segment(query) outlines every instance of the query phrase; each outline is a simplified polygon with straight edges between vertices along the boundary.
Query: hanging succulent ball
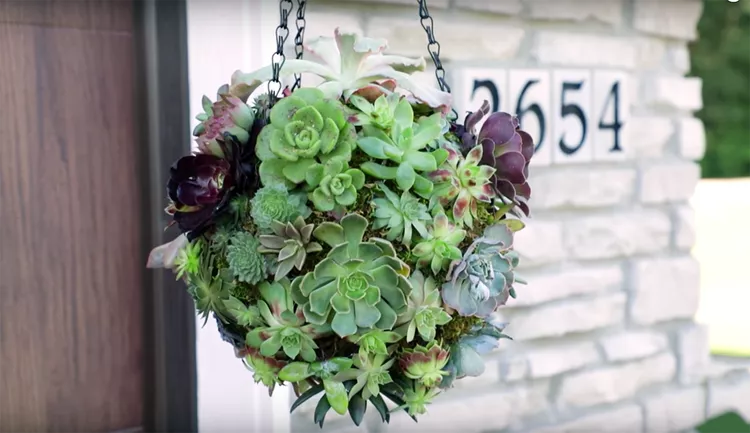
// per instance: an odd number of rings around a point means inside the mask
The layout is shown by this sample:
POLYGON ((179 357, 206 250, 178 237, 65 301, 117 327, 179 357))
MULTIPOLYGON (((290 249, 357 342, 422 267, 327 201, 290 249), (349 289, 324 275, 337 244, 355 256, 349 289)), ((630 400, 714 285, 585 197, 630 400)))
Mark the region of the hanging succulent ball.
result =
POLYGON ((523 280, 515 273, 520 258, 513 248, 514 232, 525 226, 517 217, 529 214, 529 162, 533 154, 533 141, 510 113, 490 113, 487 102, 466 116, 462 125, 451 114, 451 95, 423 83, 411 73, 425 69, 425 61, 384 54, 386 42, 336 31, 334 37, 311 40, 306 48, 321 55, 322 62, 288 58, 279 74, 313 73, 322 79, 320 86, 286 89, 278 99, 267 94, 248 99, 259 86, 272 78, 273 68, 233 75, 231 84, 220 87, 216 100, 205 98, 195 133, 199 151, 183 157, 172 166, 167 187, 170 214, 182 234, 176 240, 156 248, 149 258, 149 267, 169 267, 184 281, 202 317, 215 316, 222 338, 231 344, 256 381, 273 391, 277 385, 290 384, 298 397, 291 409, 316 400, 313 421, 322 427, 329 410, 348 415, 359 426, 368 404, 388 423, 393 412, 401 410, 414 419, 427 413, 429 405, 461 378, 483 374, 483 355, 498 347, 505 334, 492 315, 513 297, 523 280))

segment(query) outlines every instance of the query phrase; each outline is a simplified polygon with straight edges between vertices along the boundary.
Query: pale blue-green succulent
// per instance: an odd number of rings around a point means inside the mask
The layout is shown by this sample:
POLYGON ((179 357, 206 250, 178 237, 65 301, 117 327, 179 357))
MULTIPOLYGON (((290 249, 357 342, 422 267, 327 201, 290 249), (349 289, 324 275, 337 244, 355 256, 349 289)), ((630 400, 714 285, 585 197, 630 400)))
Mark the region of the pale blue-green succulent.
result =
POLYGON ((397 316, 406 309, 406 298, 411 290, 407 277, 409 268, 397 255, 392 245, 386 240, 375 238, 363 240, 368 223, 367 219, 357 214, 348 214, 339 223, 323 222, 314 231, 312 235, 332 248, 325 259, 316 265, 315 269, 304 276, 295 278, 292 284, 292 291, 295 301, 304 307, 304 315, 310 323, 327 324, 332 313, 333 317, 330 322, 333 329, 341 338, 358 333, 358 328, 391 330, 396 322, 397 316))
POLYGON ((448 275, 448 281, 443 284, 442 291, 443 300, 447 306, 453 308, 462 316, 468 316, 487 317, 507 301, 510 289, 514 282, 513 270, 518 261, 517 255, 511 249, 513 236, 511 230, 505 225, 498 224, 488 227, 480 238, 476 239, 467 249, 462 259, 453 263, 448 275))

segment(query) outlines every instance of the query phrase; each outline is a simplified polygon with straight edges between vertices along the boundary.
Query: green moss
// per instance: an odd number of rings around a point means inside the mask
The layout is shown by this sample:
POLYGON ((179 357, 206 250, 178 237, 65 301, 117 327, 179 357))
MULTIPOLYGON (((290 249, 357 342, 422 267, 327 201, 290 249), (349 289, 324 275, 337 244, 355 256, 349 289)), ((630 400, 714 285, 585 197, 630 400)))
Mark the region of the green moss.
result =
POLYGON ((459 338, 468 333, 472 327, 481 323, 483 319, 471 316, 467 317, 458 315, 458 313, 454 313, 452 316, 452 320, 444 326, 438 328, 436 338, 436 340, 443 340, 445 344, 453 344, 457 342, 459 338))
POLYGON ((247 283, 241 282, 235 280, 234 285, 230 291, 233 296, 238 299, 249 305, 254 304, 260 297, 259 292, 256 287, 247 283))

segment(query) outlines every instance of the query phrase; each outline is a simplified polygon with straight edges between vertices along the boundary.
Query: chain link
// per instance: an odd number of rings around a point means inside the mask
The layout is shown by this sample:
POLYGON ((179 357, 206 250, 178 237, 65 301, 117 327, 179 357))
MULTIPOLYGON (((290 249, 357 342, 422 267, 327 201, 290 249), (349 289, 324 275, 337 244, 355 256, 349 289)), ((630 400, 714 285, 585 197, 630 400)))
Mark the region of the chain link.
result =
MULTIPOLYGON (((306 26, 305 12, 307 4, 307 0, 297 0, 297 9, 296 24, 297 32, 295 36, 295 47, 296 59, 302 59, 304 50, 303 45, 306 26)), ((301 74, 295 74, 295 82, 292 88, 292 91, 300 87, 302 78, 301 74)))
POLYGON ((441 61, 440 58, 441 47, 435 38, 434 31, 434 22, 429 12, 427 5, 427 0, 417 0, 419 7, 419 13, 421 24, 427 35, 428 43, 427 47, 436 69, 435 74, 438 84, 441 90, 450 93, 451 89, 445 78, 446 73, 441 61))
POLYGON ((288 18, 291 13, 293 8, 293 4, 292 0, 280 0, 279 5, 280 24, 277 26, 275 34, 276 38, 276 51, 272 56, 271 62, 272 70, 272 78, 268 83, 268 92, 271 105, 275 103, 282 88, 281 83, 279 79, 281 70, 286 60, 284 52, 284 47, 290 32, 288 28, 288 18))

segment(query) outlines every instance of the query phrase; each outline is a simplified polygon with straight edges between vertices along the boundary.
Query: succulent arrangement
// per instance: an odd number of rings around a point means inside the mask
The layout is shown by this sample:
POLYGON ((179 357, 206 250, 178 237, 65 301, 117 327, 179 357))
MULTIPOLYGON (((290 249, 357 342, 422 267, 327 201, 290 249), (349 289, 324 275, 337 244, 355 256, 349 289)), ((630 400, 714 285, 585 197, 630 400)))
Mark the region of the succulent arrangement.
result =
POLYGON ((393 411, 402 410, 415 419, 459 378, 483 374, 482 355, 497 347, 505 327, 493 319, 493 313, 516 293, 518 256, 513 249, 513 233, 525 226, 519 219, 529 213, 528 165, 534 150, 532 138, 520 129, 517 118, 507 113, 489 113, 487 103, 460 122, 451 111, 451 95, 421 82, 411 74, 425 68, 424 60, 384 55, 385 41, 336 32, 335 37, 312 40, 306 48, 322 61, 289 59, 280 71, 282 76, 309 72, 324 79, 320 86, 286 90, 281 97, 263 94, 251 100, 258 86, 272 78, 271 66, 248 74, 235 72, 231 84, 220 87, 215 103, 204 96, 204 110, 194 131, 199 150, 178 160, 170 170, 167 211, 182 234, 173 241, 152 250, 148 266, 172 269, 185 282, 198 310, 206 319, 213 314, 225 340, 231 342, 256 380, 270 388, 290 384, 298 397, 291 410, 317 397, 314 421, 322 427, 329 410, 349 415, 358 426, 369 403, 387 423, 393 411), (486 117, 479 132, 475 126, 486 117))

